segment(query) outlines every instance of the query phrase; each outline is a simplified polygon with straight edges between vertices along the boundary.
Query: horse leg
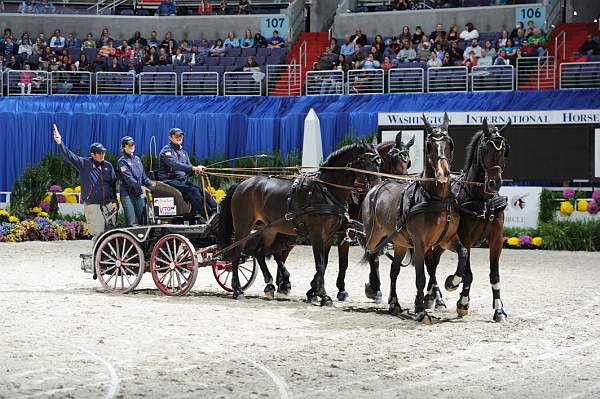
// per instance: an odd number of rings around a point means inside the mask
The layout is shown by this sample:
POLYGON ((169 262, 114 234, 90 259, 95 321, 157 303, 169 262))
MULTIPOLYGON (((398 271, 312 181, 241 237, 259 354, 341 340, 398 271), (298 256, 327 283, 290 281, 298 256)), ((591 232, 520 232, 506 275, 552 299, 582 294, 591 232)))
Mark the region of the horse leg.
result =
POLYGON ((473 277, 470 265, 470 251, 468 251, 467 259, 466 264, 465 271, 463 277, 463 288, 459 299, 457 303, 457 313, 459 317, 463 317, 468 315, 469 304, 470 300, 469 295, 471 282, 472 284, 473 277))
POLYGON ((423 242, 417 242, 414 248, 414 254, 413 263, 415 268, 416 276, 415 282, 416 288, 416 294, 414 303, 415 319, 417 321, 426 324, 432 324, 432 318, 426 310, 424 302, 424 291, 426 283, 425 268, 424 269, 425 246, 423 242))
POLYGON ((435 307, 436 310, 441 309, 446 309, 446 305, 442 297, 441 291, 438 285, 436 277, 437 266, 439 265, 440 258, 444 251, 445 250, 440 246, 428 251, 425 255, 425 262, 429 279, 427 287, 427 293, 424 299, 426 309, 431 309, 435 307))
POLYGON ((456 271, 453 275, 448 275, 445 281, 445 287, 447 291, 455 291, 459 286, 463 280, 463 275, 465 271, 466 266, 469 254, 468 250, 460 241, 457 235, 452 244, 453 251, 457 253, 458 257, 458 263, 456 271))
POLYGON ((402 260, 407 250, 399 247, 394 249, 394 259, 393 259, 390 271, 390 292, 388 301, 389 309, 389 313, 393 315, 397 315, 403 312, 398 300, 396 287, 397 283, 397 278, 401 269, 402 260))
POLYGON ((348 299, 349 295, 345 289, 345 278, 348 265, 349 246, 349 242, 342 240, 340 244, 338 244, 339 266, 338 276, 336 281, 336 285, 338 289, 337 299, 340 301, 345 301, 348 299))
POLYGON ((365 284, 365 294, 367 298, 375 300, 376 303, 381 303, 383 295, 381 291, 381 287, 379 271, 379 256, 373 256, 369 258, 370 271, 369 276, 369 283, 365 284))
POLYGON ((316 296, 321 297, 321 306, 332 306, 333 303, 330 297, 326 295, 324 276, 326 270, 329 253, 331 246, 325 239, 324 241, 320 236, 310 242, 313 242, 313 251, 316 267, 316 272, 312 283, 311 284, 311 289, 314 289, 316 296))
POLYGON ((239 268, 238 268, 242 250, 240 245, 233 250, 232 265, 232 278, 233 298, 237 300, 243 300, 245 299, 243 291, 242 291, 239 279, 239 268))
POLYGON ((264 289, 265 296, 269 299, 274 299, 275 287, 273 284, 273 279, 271 274, 266 263, 266 257, 262 254, 258 254, 255 258, 259 265, 264 278, 264 280, 266 285, 264 289))
POLYGON ((500 287, 499 264, 499 260, 502 249, 502 233, 494 234, 490 240, 488 238, 490 250, 490 281, 492 288, 494 313, 493 320, 497 322, 505 322, 507 319, 507 315, 504 310, 502 301, 500 297, 500 287))
POLYGON ((289 248, 281 252, 274 254, 274 258, 277 264, 277 276, 276 283, 278 288, 278 292, 284 295, 288 295, 291 289, 290 276, 289 272, 285 266, 285 262, 292 248, 289 248))

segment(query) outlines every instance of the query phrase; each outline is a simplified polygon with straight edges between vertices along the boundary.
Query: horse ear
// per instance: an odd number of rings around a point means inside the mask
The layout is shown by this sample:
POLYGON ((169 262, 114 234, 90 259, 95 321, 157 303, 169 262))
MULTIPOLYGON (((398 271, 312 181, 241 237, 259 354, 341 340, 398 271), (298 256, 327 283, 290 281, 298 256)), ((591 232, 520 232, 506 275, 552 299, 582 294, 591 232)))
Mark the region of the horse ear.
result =
POLYGON ((374 135, 372 140, 371 144, 374 148, 378 143, 377 142, 377 135, 374 135))
POLYGON ((504 136, 505 133, 508 129, 511 126, 512 122, 510 119, 509 122, 503 127, 498 131, 499 135, 504 136))
POLYGON ((395 145, 397 148, 401 148, 402 146, 402 131, 399 131, 396 136, 395 139, 395 145))
POLYGON ((407 148, 413 147, 411 146, 414 145, 415 140, 415 136, 413 135, 409 142, 406 145, 407 148))
POLYGON ((443 129, 447 134, 448 130, 450 121, 447 113, 445 111, 444 116, 443 129))
POLYGON ((487 118, 486 116, 483 120, 482 127, 485 137, 490 137, 491 134, 487 120, 487 118))
POLYGON ((430 133, 433 129, 427 118, 423 112, 422 117, 425 127, 427 133, 430 133))

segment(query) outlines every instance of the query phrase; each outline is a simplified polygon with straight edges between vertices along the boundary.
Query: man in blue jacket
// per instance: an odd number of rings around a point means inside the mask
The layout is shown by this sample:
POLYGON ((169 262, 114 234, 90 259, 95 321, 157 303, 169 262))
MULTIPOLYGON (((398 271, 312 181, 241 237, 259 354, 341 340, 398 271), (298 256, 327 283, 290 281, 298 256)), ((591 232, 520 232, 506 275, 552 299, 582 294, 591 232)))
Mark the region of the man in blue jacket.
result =
POLYGON ((209 193, 205 192, 199 187, 191 182, 187 181, 187 177, 193 174, 200 174, 204 171, 205 167, 201 165, 193 166, 186 151, 182 147, 184 136, 184 132, 178 128, 174 128, 169 131, 169 144, 163 147, 159 156, 160 165, 159 170, 159 180, 176 188, 181 192, 185 200, 191 203, 196 213, 204 216, 207 220, 217 212, 217 204, 209 193), (208 214, 205 214, 205 207, 208 214))
POLYGON ((117 210, 116 195, 116 177, 115 172, 111 164, 105 160, 106 149, 101 143, 93 143, 90 148, 90 158, 81 157, 69 150, 64 143, 56 125, 54 125, 53 136, 55 141, 59 146, 59 152, 63 158, 71 164, 79 173, 81 181, 81 198, 84 205, 84 213, 91 233, 95 238, 106 230, 107 226, 115 226, 117 210))
POLYGON ((120 176, 120 197, 126 219, 127 226, 131 226, 135 224, 141 224, 142 220, 145 202, 144 199, 144 194, 149 191, 150 181, 145 173, 143 165, 139 157, 134 154, 135 150, 135 143, 133 137, 126 136, 121 139, 121 146, 123 155, 118 159, 118 169, 120 176))

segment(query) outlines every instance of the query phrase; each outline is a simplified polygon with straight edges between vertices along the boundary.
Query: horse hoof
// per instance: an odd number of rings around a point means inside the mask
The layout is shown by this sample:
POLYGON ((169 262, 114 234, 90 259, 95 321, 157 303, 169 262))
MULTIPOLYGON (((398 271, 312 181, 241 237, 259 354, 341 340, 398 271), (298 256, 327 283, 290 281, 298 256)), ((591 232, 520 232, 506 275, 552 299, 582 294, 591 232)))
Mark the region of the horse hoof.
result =
POLYGON ((339 291, 337 295, 337 300, 342 302, 347 300, 349 298, 349 294, 345 291, 339 291))
POLYGON ((270 300, 274 299, 275 295, 275 292, 272 290, 268 290, 270 291, 264 291, 265 297, 270 300))
POLYGON ((447 307, 445 303, 442 299, 437 299, 435 305, 435 310, 447 310, 447 307))
POLYGON ((417 313, 415 316, 415 321, 419 322, 426 325, 431 325, 433 324, 433 320, 431 316, 428 312, 424 311, 423 312, 417 313))
POLYGON ((457 307, 456 312, 457 310, 458 317, 464 317, 468 315, 469 311, 469 306, 468 304, 464 305, 459 302, 458 304, 457 302, 457 307))
POLYGON ((446 290, 451 292, 456 290, 459 286, 458 284, 456 285, 453 284, 454 275, 450 275, 446 278, 445 283, 445 288, 446 290))
POLYGON ((365 296, 369 299, 375 300, 375 301, 379 303, 382 299, 383 296, 381 291, 376 291, 372 289, 369 283, 368 283, 366 284, 365 285, 365 296))
POLYGON ((402 313, 402 309, 400 305, 397 303, 393 303, 389 305, 389 313, 394 316, 396 316, 402 313))
POLYGON ((291 290, 291 285, 289 284, 283 284, 278 286, 278 290, 277 291, 278 293, 283 295, 288 296, 291 290))
POLYGON ((493 319, 494 321, 498 323, 502 323, 507 322, 507 316, 503 309, 497 309, 494 314, 493 319))
POLYGON ((333 306, 333 302, 329 296, 323 296, 321 300, 320 305, 324 307, 329 307, 333 306))
POLYGON ((234 299, 240 301, 246 300, 245 299, 245 297, 243 293, 241 293, 237 295, 234 295, 234 299))
POLYGON ((426 309, 433 309, 434 305, 434 299, 432 295, 428 294, 424 296, 424 305, 426 309))

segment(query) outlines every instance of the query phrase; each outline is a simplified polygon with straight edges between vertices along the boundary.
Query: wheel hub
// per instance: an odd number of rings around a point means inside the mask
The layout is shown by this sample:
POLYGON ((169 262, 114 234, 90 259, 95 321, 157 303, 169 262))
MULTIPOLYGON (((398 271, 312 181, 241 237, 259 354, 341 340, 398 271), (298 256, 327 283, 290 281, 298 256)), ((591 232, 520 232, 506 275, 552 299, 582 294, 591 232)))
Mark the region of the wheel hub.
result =
POLYGON ((169 266, 171 270, 175 270, 176 265, 175 264, 174 262, 171 262, 170 261, 169 266))
POLYGON ((117 268, 121 268, 122 264, 122 262, 119 258, 116 262, 116 266, 117 268))

